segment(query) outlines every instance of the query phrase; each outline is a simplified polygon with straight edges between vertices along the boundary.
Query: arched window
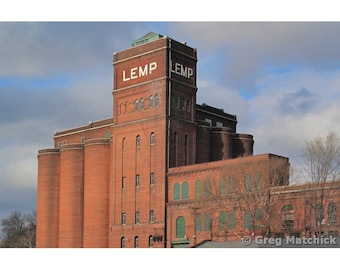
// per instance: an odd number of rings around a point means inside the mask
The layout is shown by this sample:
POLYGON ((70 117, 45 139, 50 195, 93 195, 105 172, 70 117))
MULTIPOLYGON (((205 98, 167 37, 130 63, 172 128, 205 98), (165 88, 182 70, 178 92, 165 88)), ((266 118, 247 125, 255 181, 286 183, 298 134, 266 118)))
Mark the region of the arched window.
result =
POLYGON ((180 185, 179 183, 175 183, 173 189, 173 196, 174 200, 179 200, 180 198, 180 185))
POLYGON ((202 215, 200 213, 196 213, 195 216, 195 231, 197 232, 202 230, 202 215))
POLYGON ((228 215, 228 229, 231 230, 235 230, 236 226, 236 214, 234 210, 232 211, 230 211, 228 215))
POLYGON ((125 243, 126 241, 125 237, 122 237, 121 240, 121 248, 125 248, 125 243))
POLYGON ((206 179, 204 182, 204 195, 205 197, 209 197, 211 194, 211 188, 210 179, 206 179))
POLYGON ((149 247, 153 247, 154 242, 153 237, 151 234, 149 237, 149 247))
POLYGON ((159 96, 157 93, 155 96, 154 105, 157 106, 159 105, 159 96))
POLYGON ((205 214, 205 231, 211 231, 211 218, 209 214, 205 214))
POLYGON ((125 136, 122 140, 122 150, 125 150, 126 144, 126 140, 125 136))
POLYGON ((244 188, 245 192, 250 192, 251 190, 251 176, 250 174, 246 174, 244 178, 244 188))
POLYGON ((136 138, 136 148, 139 148, 141 143, 141 139, 140 135, 137 135, 136 138))
POLYGON ((235 192, 235 188, 236 180, 234 176, 232 176, 229 178, 228 185, 228 194, 233 194, 235 192))
POLYGON ((144 100, 142 97, 139 102, 140 102, 140 110, 143 110, 144 108, 144 100))
POLYGON ((250 229, 252 228, 251 215, 249 210, 245 210, 244 215, 244 228, 246 229, 250 229))
POLYGON ((137 111, 139 110, 139 100, 135 100, 134 105, 134 110, 137 111))
POLYGON ((149 108, 152 108, 154 105, 154 100, 153 96, 150 96, 149 99, 149 108))
POLYGON ((255 176, 255 188, 257 191, 261 190, 261 173, 256 173, 255 176))
POLYGON ((338 223, 337 218, 337 207, 335 203, 334 202, 330 202, 332 203, 329 203, 328 210, 328 223, 334 225, 332 224, 336 224, 338 223))
POLYGON ((221 177, 219 183, 219 194, 222 195, 226 194, 226 181, 225 177, 221 177))
POLYGON ((182 184, 182 199, 188 199, 188 182, 184 181, 182 184))
POLYGON ((223 232, 226 228, 226 213, 225 211, 221 211, 219 214, 219 230, 223 230, 223 232))
POLYGON ((195 183, 195 197, 199 197, 201 196, 202 188, 201 180, 198 179, 195 183))
POLYGON ((155 144, 155 134, 153 131, 150 135, 150 143, 151 145, 155 144))
POLYGON ((185 220, 183 216, 179 216, 176 220, 176 238, 184 238, 185 236, 185 220))
POLYGON ((139 237, 137 236, 135 236, 134 241, 134 247, 137 248, 139 247, 139 237))
POLYGON ((294 209, 292 205, 285 205, 281 210, 281 214, 282 228, 287 229, 293 229, 294 227, 294 209))

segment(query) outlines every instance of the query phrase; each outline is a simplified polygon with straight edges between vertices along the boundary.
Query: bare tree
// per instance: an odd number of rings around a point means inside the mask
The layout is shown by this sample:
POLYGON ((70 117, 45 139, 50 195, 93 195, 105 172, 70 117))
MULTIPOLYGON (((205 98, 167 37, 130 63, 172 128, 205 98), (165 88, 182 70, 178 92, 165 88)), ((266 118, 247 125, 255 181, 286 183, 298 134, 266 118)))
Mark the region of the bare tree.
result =
MULTIPOLYGON (((302 149, 302 155, 307 175, 311 182, 310 185, 310 198, 307 202, 312 212, 313 212, 315 231, 316 236, 320 236, 327 227, 327 222, 325 221, 328 202, 332 197, 333 190, 332 186, 335 180, 339 180, 340 166, 340 141, 338 136, 333 132, 329 132, 325 138, 319 136, 310 141, 306 141, 302 149)), ((311 218, 307 218, 308 221, 311 222, 311 218)), ((309 225, 311 224, 306 224, 306 229, 309 225)))
POLYGON ((32 214, 25 214, 20 211, 13 211, 8 218, 4 218, 1 222, 2 227, 3 237, 1 244, 2 247, 11 248, 22 248, 35 247, 36 219, 36 214, 34 210, 32 214))

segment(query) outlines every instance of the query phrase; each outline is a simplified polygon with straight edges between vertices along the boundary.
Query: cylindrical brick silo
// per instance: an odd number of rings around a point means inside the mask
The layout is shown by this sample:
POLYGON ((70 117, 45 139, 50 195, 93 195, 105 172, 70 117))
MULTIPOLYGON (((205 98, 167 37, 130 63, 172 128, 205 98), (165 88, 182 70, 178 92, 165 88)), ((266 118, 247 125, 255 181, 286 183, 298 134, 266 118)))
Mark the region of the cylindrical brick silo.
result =
POLYGON ((38 176, 37 203, 36 240, 36 248, 54 248, 58 247, 59 217, 59 149, 43 149, 38 152, 38 176))
POLYGON ((196 163, 200 163, 209 162, 210 160, 210 128, 209 123, 203 122, 207 124, 201 124, 197 125, 196 142, 196 163))
POLYGON ((83 247, 98 248, 104 248, 109 247, 109 186, 110 164, 110 140, 105 138, 101 139, 90 139, 85 142, 84 155, 85 153, 84 170, 84 220, 83 243, 83 247))
POLYGON ((227 127, 212 127, 211 134, 211 161, 223 160, 232 158, 233 156, 233 133, 231 133, 231 129, 227 127))
POLYGON ((253 149, 254 143, 253 136, 249 134, 235 134, 234 139, 234 149, 235 149, 234 153, 234 157, 241 157, 252 156, 253 154, 253 149))
POLYGON ((82 144, 66 144, 61 147, 60 152, 60 201, 59 205, 60 209, 59 226, 59 247, 63 248, 69 247, 78 248, 83 246, 82 239, 83 241, 83 201, 84 193, 83 195, 84 167, 84 149, 82 144))

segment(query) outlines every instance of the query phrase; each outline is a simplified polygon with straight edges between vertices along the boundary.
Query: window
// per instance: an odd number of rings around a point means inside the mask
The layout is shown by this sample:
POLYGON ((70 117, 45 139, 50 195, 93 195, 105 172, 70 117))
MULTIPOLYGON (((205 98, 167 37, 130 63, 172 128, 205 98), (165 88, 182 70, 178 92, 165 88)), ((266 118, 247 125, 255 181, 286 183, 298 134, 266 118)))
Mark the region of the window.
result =
POLYGON ((216 121, 216 127, 223 127, 223 123, 218 121, 216 121))
POLYGON ((210 179, 206 179, 204 182, 204 195, 205 197, 209 197, 211 194, 211 192, 210 179))
POLYGON ((205 226, 205 231, 211 231, 211 218, 209 214, 205 214, 205 224, 204 222, 205 226))
POLYGON ((109 131, 105 132, 105 137, 106 139, 110 139, 111 137, 111 135, 109 131))
POLYGON ((122 141, 122 150, 125 150, 126 142, 126 138, 123 138, 122 141))
POLYGON ((185 220, 183 216, 179 216, 176 220, 176 238, 184 238, 185 236, 185 220))
POLYGON ((150 143, 151 145, 155 144, 155 134, 153 131, 150 135, 150 143))
POLYGON ((150 96, 149 99, 149 108, 151 108, 155 105, 154 104, 153 96, 150 96))
POLYGON ((338 223, 337 218, 337 207, 335 203, 331 202, 330 204, 329 202, 328 211, 328 223, 333 225, 338 223))
POLYGON ((154 242, 153 237, 151 234, 149 237, 149 247, 153 247, 154 242))
POLYGON ((201 180, 197 180, 195 184, 195 197, 200 197, 201 195, 201 188, 202 190, 201 186, 202 184, 201 185, 201 180))
POLYGON ((226 228, 226 212, 222 211, 219 214, 219 230, 220 230, 224 231, 226 228))
POLYGON ((134 241, 134 248, 138 248, 139 246, 139 237, 137 236, 135 236, 134 241))
POLYGON ((140 148, 141 140, 140 135, 137 135, 136 140, 136 148, 140 148))
POLYGON ((207 119, 206 117, 205 122, 206 122, 210 125, 208 126, 212 126, 212 120, 211 119, 207 119))
POLYGON ((81 137, 81 144, 85 144, 85 137, 81 137))
POLYGON ((195 231, 197 232, 202 230, 202 217, 200 213, 196 213, 195 218, 195 231))
POLYGON ((256 209, 255 212, 255 216, 254 214, 255 218, 255 225, 256 227, 260 227, 261 223, 260 225, 260 221, 262 217, 262 213, 261 209, 256 209))
POLYGON ((150 183, 152 186, 155 182, 155 177, 154 172, 151 172, 150 175, 150 183))
POLYGON ((244 215, 244 228, 246 229, 250 229, 252 228, 251 215, 249 210, 245 210, 244 215))
POLYGON ((185 180, 182 184, 182 199, 188 199, 188 182, 186 181, 185 180))
POLYGON ((139 187, 140 185, 140 176, 138 173, 135 178, 135 183, 136 187, 139 187))
POLYGON ((154 105, 157 106, 159 105, 159 95, 157 94, 156 93, 154 101, 154 105))
POLYGON ((255 178, 255 188, 258 192, 261 188, 261 175, 260 173, 256 173, 255 178))
POLYGON ((180 198, 180 185, 179 183, 175 183, 173 189, 173 199, 175 200, 179 200, 180 198))
POLYGON ((250 192, 251 190, 251 176, 250 174, 246 174, 244 180, 244 188, 245 192, 250 192))
POLYGON ((135 211, 135 223, 138 224, 140 223, 140 214, 138 210, 136 213, 135 211))
POLYGON ((175 131, 173 139, 174 146, 175 145, 177 144, 177 134, 175 131))
POLYGON ((122 188, 125 188, 126 178, 124 175, 122 178, 122 188))
POLYGON ((294 209, 292 205, 285 205, 281 210, 281 214, 282 228, 287 229, 293 229, 294 227, 294 209))
POLYGON ((150 210, 149 219, 150 223, 153 223, 154 221, 154 210, 150 210))
POLYGON ((126 241, 125 237, 122 237, 121 240, 121 248, 125 248, 125 243, 126 241))
POLYGON ((144 108, 144 100, 142 97, 139 102, 140 102, 140 110, 143 110, 144 108))
POLYGON ((226 194, 226 181, 225 177, 221 177, 219 183, 219 194, 222 195, 226 194))
POLYGON ((234 176, 233 176, 229 178, 228 187, 228 194, 233 194, 235 191, 235 185, 236 181, 234 176))
POLYGON ((124 211, 121 216, 121 224, 124 225, 126 224, 126 214, 124 211))
POLYGON ((317 204, 316 209, 316 221, 318 225, 323 224, 324 224, 324 209, 323 204, 317 204))
POLYGON ((188 135, 185 135, 184 146, 187 147, 188 145, 188 135))
POLYGON ((231 230, 235 230, 236 226, 236 218, 235 220, 236 214, 234 210, 232 211, 230 211, 228 215, 228 229, 231 230))
POLYGON ((139 109, 139 100, 135 100, 134 105, 134 111, 138 111, 139 109))

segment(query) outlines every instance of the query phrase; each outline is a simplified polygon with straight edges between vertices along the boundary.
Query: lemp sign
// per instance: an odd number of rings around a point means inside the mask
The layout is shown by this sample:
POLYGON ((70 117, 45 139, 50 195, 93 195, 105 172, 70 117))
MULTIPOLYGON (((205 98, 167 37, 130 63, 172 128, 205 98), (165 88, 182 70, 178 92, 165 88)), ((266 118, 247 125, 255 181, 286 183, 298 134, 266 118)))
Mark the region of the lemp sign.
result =
POLYGON ((135 67, 131 68, 127 73, 126 70, 123 70, 122 77, 123 75, 123 80, 124 82, 127 81, 139 78, 139 77, 143 77, 152 74, 153 71, 157 69, 157 62, 152 62, 142 66, 135 67))
MULTIPOLYGON (((157 62, 153 62, 149 63, 144 65, 145 66, 140 66, 134 67, 129 70, 123 70, 122 74, 123 80, 124 82, 132 80, 149 75, 151 75, 153 71, 157 70, 157 62)), ((189 79, 194 75, 194 72, 192 68, 188 67, 185 66, 179 63, 174 63, 171 68, 171 72, 189 79)))

